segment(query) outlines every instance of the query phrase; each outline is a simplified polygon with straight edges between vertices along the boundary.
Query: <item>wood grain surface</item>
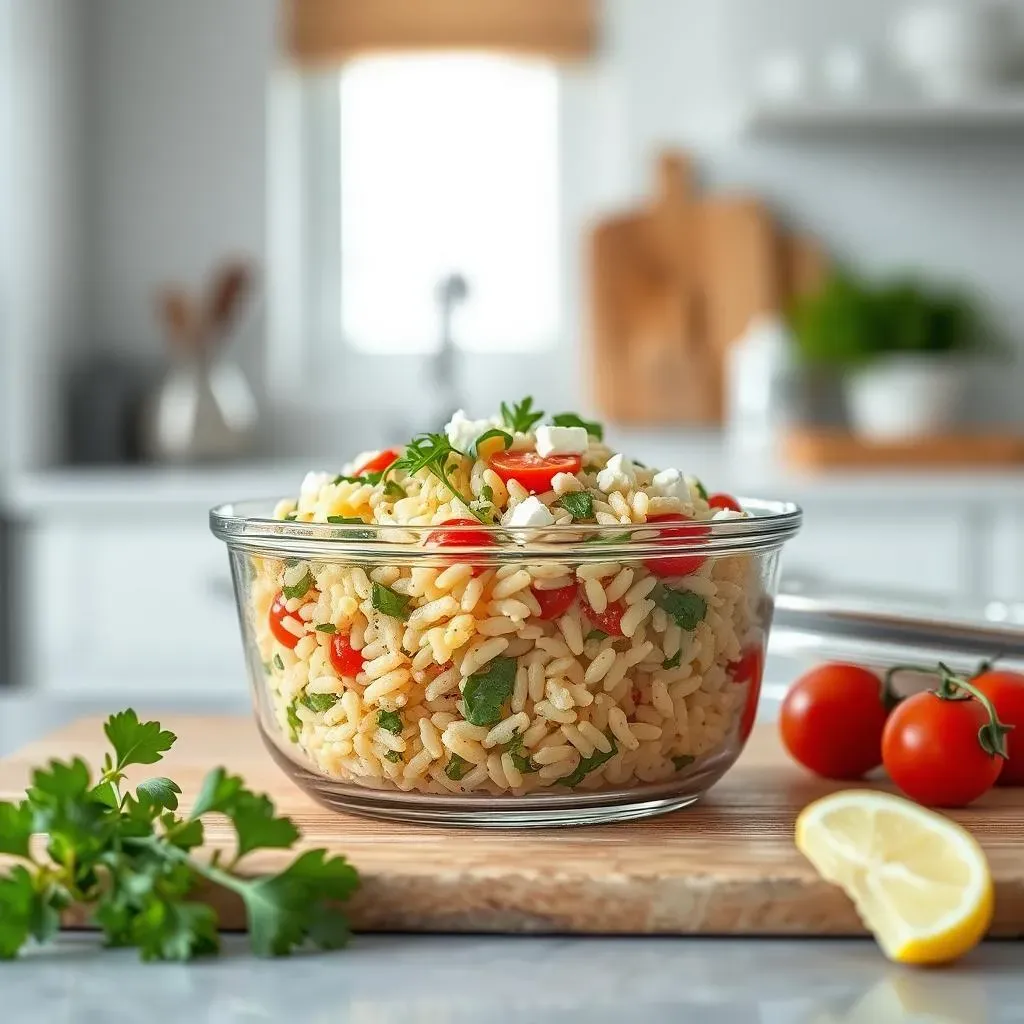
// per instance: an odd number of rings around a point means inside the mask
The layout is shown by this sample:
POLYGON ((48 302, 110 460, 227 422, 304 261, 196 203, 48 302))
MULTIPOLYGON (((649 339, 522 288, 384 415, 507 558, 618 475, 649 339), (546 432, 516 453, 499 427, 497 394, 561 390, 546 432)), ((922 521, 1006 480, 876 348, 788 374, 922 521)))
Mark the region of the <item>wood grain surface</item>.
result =
MULTIPOLYGON (((325 846, 348 857, 359 868, 364 884, 350 906, 354 927, 364 931, 625 934, 854 935, 864 931, 843 892, 821 881, 791 843, 795 815, 811 800, 841 787, 813 778, 786 760, 772 727, 758 727, 742 759, 700 804, 681 812, 641 822, 558 830, 486 831, 408 826, 346 816, 324 809, 300 792, 273 764, 249 719, 180 716, 161 719, 181 738, 158 770, 180 782, 187 807, 206 771, 219 763, 243 775, 253 788, 266 791, 301 827, 304 846, 325 846)), ((971 829, 988 854, 998 890, 993 935, 1024 937, 1024 790, 996 789, 972 808, 952 815, 971 829)), ((21 796, 31 767, 54 757, 81 756, 96 765, 105 749, 100 719, 85 719, 0 762, 0 799, 21 796)), ((206 893, 227 929, 243 927, 241 907, 220 891, 206 893)), ((249 872, 274 871, 291 858, 289 853, 269 852, 245 861, 249 872)), ((207 830, 210 847, 230 846, 229 828, 214 821, 207 830)))

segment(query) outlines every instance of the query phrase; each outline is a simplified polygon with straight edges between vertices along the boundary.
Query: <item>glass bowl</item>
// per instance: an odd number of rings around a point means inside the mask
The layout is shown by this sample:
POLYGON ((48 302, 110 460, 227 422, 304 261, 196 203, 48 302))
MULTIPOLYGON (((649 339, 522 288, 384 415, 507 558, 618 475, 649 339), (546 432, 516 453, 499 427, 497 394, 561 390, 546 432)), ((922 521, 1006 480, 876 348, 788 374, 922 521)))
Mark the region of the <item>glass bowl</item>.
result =
POLYGON ((228 547, 258 727, 274 759, 300 787, 331 808, 389 819, 451 825, 546 826, 633 819, 680 808, 694 802, 736 762, 754 722, 774 601, 780 548, 800 529, 801 513, 796 505, 741 499, 750 517, 675 526, 418 527, 288 522, 272 519, 273 502, 246 502, 213 509, 210 528, 228 547))

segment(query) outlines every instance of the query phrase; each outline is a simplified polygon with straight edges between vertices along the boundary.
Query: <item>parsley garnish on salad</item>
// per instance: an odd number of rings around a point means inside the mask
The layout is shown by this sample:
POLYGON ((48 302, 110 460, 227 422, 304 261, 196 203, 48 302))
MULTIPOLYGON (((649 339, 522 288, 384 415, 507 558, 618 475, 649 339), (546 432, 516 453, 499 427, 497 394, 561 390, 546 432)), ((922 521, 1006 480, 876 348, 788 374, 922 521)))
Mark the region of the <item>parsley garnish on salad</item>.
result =
POLYGON ((470 724, 478 726, 493 726, 501 720, 503 705, 511 699, 517 668, 516 659, 507 657, 496 657, 481 670, 468 678, 463 691, 464 717, 470 724))
POLYGON ((593 755, 581 758, 575 770, 569 775, 558 780, 556 785, 573 788, 581 783, 588 774, 602 766, 618 752, 613 736, 610 732, 606 734, 612 748, 607 753, 596 749, 593 755))
POLYGON ((682 629, 692 632, 704 618, 707 612, 707 603, 704 598, 690 591, 675 591, 659 583, 651 592, 651 598, 657 606, 665 610, 682 629))
POLYGON ((562 413, 552 416, 551 421, 553 425, 563 427, 583 427, 589 435, 602 442, 604 436, 604 428, 599 422, 585 420, 576 413, 562 413))
POLYGON ((411 598, 407 595, 398 594, 393 590, 375 581, 372 583, 371 598, 372 607, 387 616, 404 620, 408 618, 409 614, 408 608, 411 598))
POLYGON ((590 520, 594 518, 594 504, 592 495, 586 491, 564 493, 554 504, 569 511, 574 521, 590 520))
POLYGON ((514 403, 511 408, 503 402, 500 405, 501 416, 505 424, 515 433, 530 433, 533 429, 545 416, 545 412, 533 410, 533 396, 528 396, 518 403, 514 403))
POLYGON ((384 475, 389 478, 392 473, 403 472, 412 477, 424 468, 441 481, 448 491, 465 506, 477 518, 483 523, 490 523, 489 518, 471 508, 471 499, 459 492, 449 477, 448 461, 452 457, 461 459, 466 456, 453 447, 444 435, 427 433, 414 438, 406 447, 403 455, 390 466, 384 475))

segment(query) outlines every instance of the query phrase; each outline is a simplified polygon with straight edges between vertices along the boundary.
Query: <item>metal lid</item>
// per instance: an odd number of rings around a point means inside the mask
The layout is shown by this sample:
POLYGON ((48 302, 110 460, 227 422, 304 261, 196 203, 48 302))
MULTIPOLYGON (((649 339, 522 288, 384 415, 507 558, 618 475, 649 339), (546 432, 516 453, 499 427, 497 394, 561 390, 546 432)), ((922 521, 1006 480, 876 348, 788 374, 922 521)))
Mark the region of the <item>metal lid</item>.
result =
POLYGON ((773 653, 793 657, 809 657, 818 660, 848 660, 878 668, 899 663, 933 665, 940 660, 962 669, 973 668, 981 660, 999 657, 1000 663, 1024 665, 1024 605, 995 601, 975 605, 913 592, 878 591, 868 588, 846 587, 837 589, 807 578, 787 577, 776 601, 771 637, 773 653))

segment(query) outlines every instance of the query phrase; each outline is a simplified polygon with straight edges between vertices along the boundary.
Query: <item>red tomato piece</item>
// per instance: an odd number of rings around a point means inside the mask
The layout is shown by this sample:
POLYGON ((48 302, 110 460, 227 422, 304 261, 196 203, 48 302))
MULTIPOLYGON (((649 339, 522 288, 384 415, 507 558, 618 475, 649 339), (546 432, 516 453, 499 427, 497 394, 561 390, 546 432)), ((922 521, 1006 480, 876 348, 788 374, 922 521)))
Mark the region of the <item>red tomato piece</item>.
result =
POLYGON ((729 666, 730 676, 736 684, 748 684, 747 695, 740 722, 739 734, 742 741, 747 741, 755 723, 764 670, 764 650, 759 646, 750 648, 744 652, 739 660, 729 666))
POLYGON ((541 611, 539 617, 544 620, 551 620, 559 618, 570 608, 577 596, 577 587, 574 583, 565 587, 553 590, 543 590, 536 588, 532 588, 532 592, 540 607, 541 611))
MULTIPOLYGON (((706 561, 706 556, 693 554, 660 556, 646 559, 644 563, 648 570, 655 575, 663 578, 689 575, 697 571, 706 561)), ((678 513, 670 513, 648 517, 647 523, 671 523, 684 524, 665 528, 659 530, 659 538, 667 540, 688 540, 695 541, 710 534, 711 530, 710 525, 693 521, 678 513)))
MULTIPOLYGON (((476 520, 462 518, 445 521, 440 527, 429 534, 425 544, 448 548, 467 547, 475 548, 492 546, 496 543, 492 534, 476 520), (471 530, 449 530, 444 527, 477 527, 471 530)), ((475 556, 468 554, 452 554, 449 560, 455 562, 473 562, 475 556)), ((483 571, 482 567, 474 568, 474 574, 483 571)))
POLYGON ((970 681, 987 696, 994 706, 1000 721, 1015 728, 1005 736, 1008 756, 996 783, 1001 786, 1024 786, 1024 673, 998 670, 986 670, 970 681))
POLYGON ((399 451, 395 449, 388 449, 379 453, 360 466, 352 475, 355 476, 364 476, 371 473, 382 472, 388 469, 399 457, 399 451))
POLYGON ((990 716, 983 704, 975 699, 947 699, 927 690, 903 700, 892 712, 886 724, 882 740, 883 763, 893 782, 910 798, 926 806, 951 808, 967 806, 994 786, 1003 766, 1003 757, 984 750, 979 737, 980 729, 990 724, 990 716))
POLYGON ((737 512, 742 512, 742 508, 735 498, 727 494, 721 493, 711 495, 708 499, 708 503, 711 508, 723 510, 729 510, 737 512))
POLYGON ((332 665, 339 674, 344 677, 355 677, 363 668, 364 660, 361 651, 354 649, 351 645, 349 634, 337 633, 331 637, 329 648, 329 657, 332 665))
POLYGON ((534 451, 503 451, 493 455, 489 461, 489 467, 506 483, 514 479, 530 493, 542 493, 550 489, 554 477, 560 473, 577 474, 583 465, 580 455, 561 454, 542 457, 534 451))
POLYGON ((780 710, 779 723, 783 743, 793 759, 822 777, 840 780, 856 780, 882 763, 882 738, 887 716, 880 679, 865 668, 850 664, 833 663, 819 666, 801 676, 788 690, 780 710))
POLYGON ((287 599, 281 591, 275 598, 269 613, 269 624, 272 634, 279 643, 289 649, 294 649, 297 645, 300 638, 287 629, 284 624, 285 619, 290 620, 301 626, 303 625, 301 620, 287 611, 287 599))
POLYGON ((621 601, 609 603, 603 612, 595 612, 581 591, 580 598, 583 612, 594 627, 601 630, 609 636, 622 636, 621 621, 626 609, 621 601))

